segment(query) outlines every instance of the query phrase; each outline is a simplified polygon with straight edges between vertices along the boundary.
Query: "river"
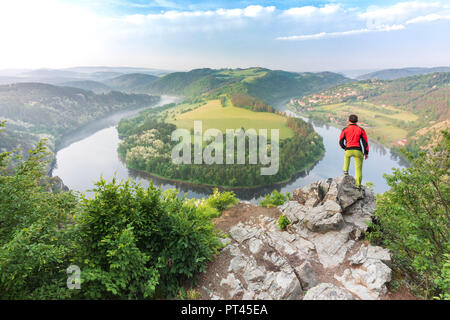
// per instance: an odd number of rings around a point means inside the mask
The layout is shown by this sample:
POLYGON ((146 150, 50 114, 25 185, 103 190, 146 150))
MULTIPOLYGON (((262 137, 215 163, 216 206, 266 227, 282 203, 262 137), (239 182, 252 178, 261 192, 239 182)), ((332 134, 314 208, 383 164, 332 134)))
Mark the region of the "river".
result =
MULTIPOLYGON (((101 176, 109 182, 114 176, 120 179, 132 178, 136 181, 148 186, 150 179, 163 189, 178 188, 180 195, 186 193, 187 198, 197 198, 206 197, 212 192, 210 187, 201 187, 188 184, 167 182, 147 174, 128 169, 118 156, 117 148, 120 141, 116 127, 120 119, 134 117, 141 109, 136 110, 119 112, 86 126, 63 139, 60 144, 56 156, 56 164, 51 175, 59 176, 70 189, 85 192, 88 196, 93 194, 89 190, 93 188, 95 183, 101 176)), ((322 136, 326 151, 322 159, 317 162, 312 168, 296 175, 290 182, 274 186, 249 189, 238 189, 234 190, 240 200, 247 200, 255 203, 265 194, 269 193, 275 189, 282 192, 291 192, 295 189, 309 184, 317 180, 342 175, 343 151, 338 144, 340 129, 332 126, 312 122, 317 133, 322 136)), ((369 159, 364 161, 363 168, 363 183, 369 181, 374 183, 374 189, 376 193, 381 193, 389 189, 382 175, 392 172, 392 168, 403 168, 407 166, 404 160, 383 146, 369 140, 370 148, 369 159)), ((163 96, 159 105, 175 102, 178 98, 163 96)), ((350 175, 354 172, 353 160, 350 167, 350 175)))

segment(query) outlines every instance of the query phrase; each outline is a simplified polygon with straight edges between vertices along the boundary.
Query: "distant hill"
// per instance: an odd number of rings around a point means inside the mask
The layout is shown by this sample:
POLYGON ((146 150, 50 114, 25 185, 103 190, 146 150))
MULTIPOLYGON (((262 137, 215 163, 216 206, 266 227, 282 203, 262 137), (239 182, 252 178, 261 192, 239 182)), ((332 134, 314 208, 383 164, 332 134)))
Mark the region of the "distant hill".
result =
POLYGON ((43 68, 41 69, 31 70, 20 74, 20 76, 24 77, 39 78, 76 78, 80 76, 79 73, 71 71, 66 70, 52 69, 43 68))
POLYGON ((142 93, 148 91, 149 86, 159 77, 152 75, 137 73, 133 73, 131 74, 127 74, 112 78, 104 81, 104 83, 110 87, 120 91, 142 93))
POLYGON ((411 76, 422 75, 439 72, 450 72, 450 67, 444 67, 423 68, 417 67, 411 68, 389 69, 382 70, 369 73, 357 77, 358 80, 376 79, 381 80, 390 80, 397 79, 403 77, 407 77, 411 76))
POLYGON ((372 138, 382 143, 391 144, 395 147, 404 147, 415 154, 420 148, 427 149, 434 144, 440 129, 450 129, 448 125, 450 117, 450 72, 437 72, 437 73, 400 78, 393 80, 379 80, 375 79, 356 81, 339 85, 323 91, 293 99, 290 104, 298 111, 307 117, 331 123, 342 127, 346 125, 349 114, 354 113, 359 115, 362 125, 366 127, 372 138), (420 132, 420 139, 417 138, 420 132), (432 128, 437 130, 428 130, 432 128))
POLYGON ((240 92, 263 100, 268 103, 274 104, 286 100, 300 92, 305 94, 324 89, 350 80, 342 75, 335 73, 328 72, 314 73, 298 73, 282 71, 277 71, 261 68, 235 69, 219 69, 217 70, 207 68, 192 70, 188 72, 175 72, 162 77, 154 81, 148 88, 148 92, 159 94, 167 94, 193 96, 201 94, 216 95, 240 92))
POLYGON ((375 105, 389 105, 402 110, 412 112, 420 117, 422 121, 441 121, 450 118, 450 100, 448 99, 450 92, 450 72, 442 72, 438 73, 401 78, 394 80, 364 80, 346 83, 336 86, 312 96, 304 96, 300 99, 305 103, 304 108, 310 106, 342 103, 365 102, 371 103, 375 105), (308 102, 311 98, 313 102, 308 102))
POLYGON ((24 82, 29 82, 29 80, 27 81, 27 79, 26 78, 22 78, 13 76, 0 76, 0 85, 9 84, 15 83, 24 82))
POLYGON ((91 91, 70 87, 63 87, 40 83, 19 83, 0 86, 0 121, 7 121, 5 130, 0 141, 0 151, 9 151, 24 143, 23 136, 27 137, 27 144, 33 144, 30 135, 35 137, 34 142, 44 137, 48 138, 52 148, 63 135, 93 120, 99 119, 112 112, 128 109, 150 106, 158 102, 160 98, 156 96, 150 96, 146 94, 130 94, 114 91, 104 94, 96 94, 91 91))
POLYGON ((18 76, 31 82, 37 82, 53 84, 60 84, 66 82, 78 81, 83 80, 102 81, 110 78, 119 76, 124 74, 116 71, 109 70, 101 71, 97 71, 93 68, 92 72, 79 72, 70 70, 62 69, 36 69, 19 74, 18 76))
POLYGON ((77 88, 87 90, 93 91, 95 93, 106 93, 114 89, 100 82, 91 80, 80 80, 78 81, 73 81, 65 82, 58 85, 61 86, 65 86, 77 88))
POLYGON ((224 77, 219 77, 214 70, 207 68, 203 69, 197 69, 186 72, 179 72, 171 73, 162 77, 156 81, 148 88, 150 92, 169 94, 180 94, 189 95, 201 94, 218 87, 225 82, 224 77))
POLYGON ((162 75, 174 72, 169 70, 151 68, 129 67, 119 67, 97 66, 79 66, 65 69, 64 70, 81 73, 87 73, 108 72, 112 72, 122 74, 140 73, 144 74, 157 75, 162 75))
POLYGON ((0 70, 0 85, 5 84, 31 82, 35 82, 62 85, 61 84, 66 82, 83 81, 87 80, 101 82, 123 75, 136 73, 155 76, 160 76, 168 74, 173 71, 150 68, 126 67, 89 66, 79 66, 81 67, 76 67, 61 69, 52 69, 48 68, 34 69, 8 69, 0 70))

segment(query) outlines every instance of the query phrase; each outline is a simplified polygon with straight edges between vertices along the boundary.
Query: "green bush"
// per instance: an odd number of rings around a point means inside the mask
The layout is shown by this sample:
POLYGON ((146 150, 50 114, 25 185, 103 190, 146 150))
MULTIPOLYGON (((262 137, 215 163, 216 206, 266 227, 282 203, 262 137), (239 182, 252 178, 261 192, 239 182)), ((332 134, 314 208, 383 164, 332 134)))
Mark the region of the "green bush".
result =
POLYGON ((377 208, 375 214, 377 223, 372 223, 369 239, 378 244, 382 244, 391 250, 394 256, 394 266, 399 269, 414 286, 420 294, 428 298, 440 295, 448 295, 448 256, 450 244, 449 239, 449 215, 448 211, 450 200, 449 162, 450 136, 447 132, 443 132, 444 138, 438 146, 430 153, 420 152, 415 159, 410 154, 406 154, 413 165, 406 169, 394 169, 392 175, 385 175, 386 180, 391 189, 383 194, 377 197, 377 208))
POLYGON ((216 188, 214 188, 213 193, 206 201, 207 205, 208 205, 213 208, 215 208, 221 213, 228 208, 238 203, 240 201, 235 197, 235 193, 231 191, 227 192, 221 192, 216 188))
POLYGON ((285 215, 281 214, 278 219, 278 225, 280 229, 280 230, 284 230, 291 222, 290 221, 285 215))
POLYGON ((218 215, 218 209, 178 198, 176 189, 163 192, 151 184, 147 189, 131 181, 118 182, 114 179, 109 183, 102 179, 96 185, 93 198, 78 197, 71 192, 52 193, 46 174, 45 148, 41 142, 36 149, 31 151, 28 159, 19 163, 12 174, 6 174, 9 154, 0 153, 0 299, 134 299, 175 297, 186 280, 194 283, 198 274, 206 269, 207 262, 211 260, 222 246, 212 218, 218 215), (67 288, 67 268, 71 265, 77 265, 81 271, 81 290, 71 290, 67 288))
POLYGON ((0 299, 58 299, 70 297, 71 293, 66 287, 67 274, 64 272, 69 265, 72 254, 74 234, 70 222, 70 214, 76 206, 76 197, 70 192, 55 194, 48 192, 49 185, 43 182, 46 176, 45 171, 46 162, 44 158, 46 154, 44 145, 40 142, 36 149, 30 152, 27 160, 21 161, 13 170, 12 174, 6 174, 5 169, 9 166, 8 155, 0 154, 0 188, 0 299))
POLYGON ((290 193, 283 194, 277 191, 278 190, 272 190, 274 191, 270 194, 265 195, 264 199, 260 201, 259 206, 264 207, 275 207, 283 204, 290 199, 290 193))
POLYGON ((83 199, 80 212, 75 216, 80 236, 77 265, 82 269, 82 286, 89 294, 89 298, 136 298, 176 296, 183 281, 188 280, 195 280, 197 273, 205 271, 207 262, 211 260, 221 246, 217 232, 209 214, 184 199, 179 199, 175 190, 163 192, 152 184, 146 189, 130 180, 118 183, 114 179, 110 184, 102 179, 96 185, 94 199, 83 199), (83 278, 85 268, 88 277, 83 278))
POLYGON ((440 288, 441 288, 442 293, 439 293, 439 295, 433 298, 440 300, 450 300, 450 254, 445 254, 445 261, 443 264, 441 271, 441 276, 436 279, 435 280, 435 285, 440 288))

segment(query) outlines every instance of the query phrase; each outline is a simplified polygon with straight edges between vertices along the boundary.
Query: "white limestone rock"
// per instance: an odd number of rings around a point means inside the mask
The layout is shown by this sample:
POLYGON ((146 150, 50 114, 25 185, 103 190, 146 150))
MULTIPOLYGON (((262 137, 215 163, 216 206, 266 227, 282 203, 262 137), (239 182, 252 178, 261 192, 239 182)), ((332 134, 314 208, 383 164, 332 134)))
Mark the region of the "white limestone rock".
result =
POLYGON ((303 300, 355 300, 351 293, 344 289, 336 286, 330 283, 322 283, 314 287, 309 290, 304 297, 303 300))

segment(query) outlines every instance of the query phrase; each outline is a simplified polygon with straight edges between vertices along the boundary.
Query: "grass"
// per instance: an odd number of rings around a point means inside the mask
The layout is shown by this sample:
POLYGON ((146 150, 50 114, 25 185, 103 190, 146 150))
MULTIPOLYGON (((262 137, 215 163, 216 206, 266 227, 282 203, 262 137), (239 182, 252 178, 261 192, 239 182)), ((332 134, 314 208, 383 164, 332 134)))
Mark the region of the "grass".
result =
POLYGON ((184 128, 189 129, 193 128, 194 121, 198 120, 202 120, 203 131, 212 128, 218 129, 225 133, 227 129, 236 129, 240 128, 249 129, 255 129, 258 133, 258 129, 279 129, 280 139, 288 138, 293 136, 294 132, 286 125, 287 119, 281 115, 265 112, 254 112, 246 109, 234 107, 229 101, 226 107, 223 108, 219 100, 210 100, 205 104, 193 110, 183 113, 173 114, 166 121, 174 124, 179 128, 184 128))
POLYGON ((342 119, 346 118, 351 114, 357 114, 359 118, 361 126, 365 128, 368 134, 372 139, 387 143, 391 143, 407 137, 408 130, 401 125, 400 121, 406 124, 419 120, 418 116, 410 112, 399 109, 392 106, 382 105, 375 105, 364 101, 359 103, 342 103, 318 106, 313 108, 313 113, 317 115, 322 114, 324 119, 335 118, 342 119))
POLYGON ((321 109, 329 111, 340 112, 347 112, 354 113, 358 114, 361 119, 377 119, 377 117, 385 117, 394 120, 402 120, 406 122, 412 122, 418 120, 418 116, 412 113, 407 111, 401 110, 392 106, 384 106, 376 105, 369 103, 366 102, 362 103, 349 104, 343 103, 320 106, 315 108, 317 110, 321 109))
POLYGON ((258 68, 248 68, 250 69, 238 70, 225 70, 219 73, 225 75, 232 77, 244 77, 243 81, 246 82, 251 82, 254 80, 267 74, 267 71, 263 70, 261 70, 258 68))

